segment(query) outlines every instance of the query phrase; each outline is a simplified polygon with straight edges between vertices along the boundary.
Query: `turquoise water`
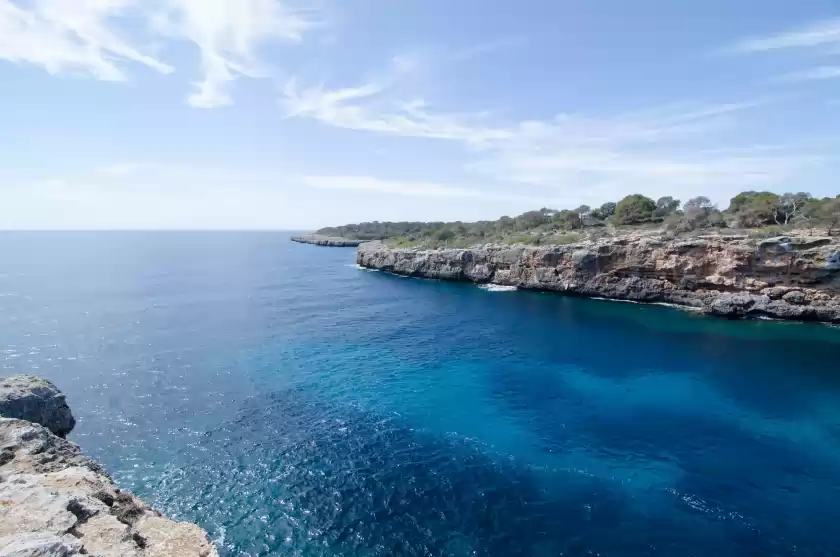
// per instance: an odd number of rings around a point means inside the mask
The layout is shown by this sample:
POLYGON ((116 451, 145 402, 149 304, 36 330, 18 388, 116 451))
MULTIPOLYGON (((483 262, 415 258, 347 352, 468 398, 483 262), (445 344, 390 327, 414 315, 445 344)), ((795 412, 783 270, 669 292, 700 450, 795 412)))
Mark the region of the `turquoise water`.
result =
POLYGON ((270 555, 820 556, 837 554, 840 484, 840 329, 814 325, 714 320, 667 308, 518 292, 490 292, 470 285, 406 279, 354 268, 354 251, 294 244, 282 233, 8 233, 0 235, 0 347, 3 372, 34 372, 55 380, 66 393, 80 423, 71 438, 104 463, 117 481, 175 517, 198 522, 208 530, 225 556, 270 555))

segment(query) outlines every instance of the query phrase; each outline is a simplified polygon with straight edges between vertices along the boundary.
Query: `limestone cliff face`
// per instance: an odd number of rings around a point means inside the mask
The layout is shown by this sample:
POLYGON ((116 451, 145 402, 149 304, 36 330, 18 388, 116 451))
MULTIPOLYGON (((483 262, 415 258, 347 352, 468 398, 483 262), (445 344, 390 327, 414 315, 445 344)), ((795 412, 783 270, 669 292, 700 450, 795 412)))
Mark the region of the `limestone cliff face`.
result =
MULTIPOLYGON (((0 557, 64 557, 82 555, 105 557, 217 557, 217 552, 202 529, 195 525, 169 520, 129 493, 118 488, 99 465, 82 454, 78 446, 54 434, 42 425, 3 414, 0 418, 0 557)), ((4 408, 27 408, 28 415, 54 417, 55 397, 60 393, 52 384, 40 379, 26 376, 0 380, 0 399, 11 400, 26 398, 26 405, 9 405, 4 408)), ((50 423, 62 426, 67 422, 58 420, 50 423)))
POLYGON ((357 251, 357 263, 362 266, 408 276, 499 284, 528 289, 554 291, 578 295, 644 302, 670 303, 697 308, 711 314, 729 317, 759 316, 840 323, 840 242, 835 238, 782 237, 759 241, 741 237, 706 236, 685 240, 669 240, 663 237, 627 236, 563 246, 530 247, 490 245, 466 249, 419 250, 390 248, 379 242, 363 243, 357 251))
POLYGON ((46 427, 53 433, 62 437, 69 433, 75 425, 75 420, 63 394, 50 382, 40 377, 24 375, 0 378, 0 416, 22 419, 40 424, 46 427))

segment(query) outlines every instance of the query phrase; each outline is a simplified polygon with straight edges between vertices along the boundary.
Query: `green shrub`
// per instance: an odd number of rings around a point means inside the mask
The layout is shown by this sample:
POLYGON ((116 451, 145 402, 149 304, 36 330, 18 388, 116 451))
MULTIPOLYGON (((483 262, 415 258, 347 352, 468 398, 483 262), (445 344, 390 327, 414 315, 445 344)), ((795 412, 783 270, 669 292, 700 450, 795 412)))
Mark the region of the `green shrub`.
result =
POLYGON ((619 224, 636 224, 650 221, 654 210, 657 208, 655 201, 640 194, 633 194, 622 199, 617 205, 615 210, 615 214, 619 224))
POLYGON ((437 232, 435 236, 438 241, 445 242, 449 241, 455 237, 455 233, 452 229, 444 228, 437 232))

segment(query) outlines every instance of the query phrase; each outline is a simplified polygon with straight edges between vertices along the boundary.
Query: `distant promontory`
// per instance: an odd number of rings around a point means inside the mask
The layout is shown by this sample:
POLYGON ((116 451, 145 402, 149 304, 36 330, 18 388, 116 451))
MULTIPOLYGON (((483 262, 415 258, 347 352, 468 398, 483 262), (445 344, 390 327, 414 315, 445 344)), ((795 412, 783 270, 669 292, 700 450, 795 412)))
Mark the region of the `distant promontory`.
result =
POLYGON ((357 247, 366 240, 353 239, 333 236, 321 235, 316 233, 292 237, 291 240, 295 242, 328 247, 357 247))
POLYGON ((721 317, 759 317, 840 323, 840 196, 818 198, 806 193, 785 193, 746 191, 734 196, 724 211, 703 196, 683 202, 672 197, 652 199, 640 194, 629 195, 615 203, 558 210, 546 208, 492 221, 464 222, 370 222, 320 229, 316 234, 360 241, 356 262, 361 266, 407 276, 472 282, 619 300, 680 305, 721 317))

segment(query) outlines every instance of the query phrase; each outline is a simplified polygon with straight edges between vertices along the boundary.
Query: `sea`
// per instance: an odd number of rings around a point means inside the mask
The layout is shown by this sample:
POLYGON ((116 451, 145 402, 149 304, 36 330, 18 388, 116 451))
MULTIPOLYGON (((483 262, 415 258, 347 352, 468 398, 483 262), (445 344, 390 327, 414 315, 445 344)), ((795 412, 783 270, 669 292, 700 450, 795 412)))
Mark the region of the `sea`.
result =
POLYGON ((326 248, 289 242, 290 232, 12 232, 0 234, 0 362, 2 374, 33 373, 53 380, 65 393, 79 424, 69 438, 102 463, 117 482, 173 518, 196 522, 207 530, 222 556, 629 556, 716 557, 840 555, 840 329, 814 324, 721 320, 671 308, 399 277, 357 268, 353 248, 326 248))

